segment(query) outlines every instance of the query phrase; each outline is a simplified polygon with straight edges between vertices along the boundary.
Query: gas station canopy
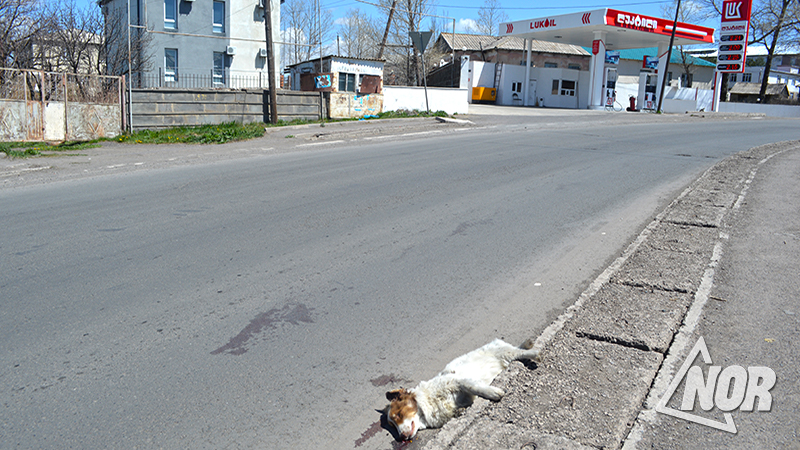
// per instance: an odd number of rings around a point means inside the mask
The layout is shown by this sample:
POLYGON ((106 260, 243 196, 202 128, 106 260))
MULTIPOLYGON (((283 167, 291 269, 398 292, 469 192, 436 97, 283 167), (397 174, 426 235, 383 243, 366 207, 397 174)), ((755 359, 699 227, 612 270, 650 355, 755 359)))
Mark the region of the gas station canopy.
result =
MULTIPOLYGON (((585 46, 589 46, 597 37, 599 32, 603 32, 605 48, 611 50, 652 47, 669 40, 674 25, 671 20, 605 8, 590 11, 503 23, 500 26, 499 35, 585 46)), ((714 42, 714 29, 697 25, 678 22, 675 31, 674 45, 710 44, 714 42)))
MULTIPOLYGON (((674 45, 710 44, 714 42, 714 29, 706 27, 606 8, 589 11, 509 22, 500 24, 499 35, 516 37, 524 39, 527 56, 526 79, 530 75, 531 50, 530 41, 537 40, 591 47, 588 108, 599 109, 616 101, 615 83, 616 77, 609 75, 610 70, 616 73, 616 69, 606 67, 606 52, 634 48, 658 47, 657 83, 647 82, 647 73, 644 82, 649 101, 655 98, 660 99, 668 60, 670 39, 674 31, 674 45)), ((524 97, 527 105, 529 83, 525 83, 524 97)), ((573 90, 563 90, 571 95, 573 90)), ((574 86, 574 82, 569 80, 570 86, 574 86)))

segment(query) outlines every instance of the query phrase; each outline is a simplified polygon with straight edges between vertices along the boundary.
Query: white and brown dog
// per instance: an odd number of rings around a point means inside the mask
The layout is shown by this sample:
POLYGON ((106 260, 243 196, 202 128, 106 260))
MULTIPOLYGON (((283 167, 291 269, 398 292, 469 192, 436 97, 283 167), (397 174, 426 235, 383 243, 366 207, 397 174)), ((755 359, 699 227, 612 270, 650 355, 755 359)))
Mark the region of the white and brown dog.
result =
POLYGON ((387 418, 396 428, 402 440, 411 440, 419 430, 429 428, 439 428, 456 415, 459 409, 471 405, 477 396, 498 402, 506 393, 501 389, 490 384, 513 360, 527 360, 540 361, 539 350, 531 350, 533 343, 530 339, 520 347, 516 347, 498 338, 490 343, 455 359, 446 365, 443 371, 430 380, 420 382, 417 387, 410 389, 398 389, 387 392, 386 397, 391 402, 387 410, 387 418))

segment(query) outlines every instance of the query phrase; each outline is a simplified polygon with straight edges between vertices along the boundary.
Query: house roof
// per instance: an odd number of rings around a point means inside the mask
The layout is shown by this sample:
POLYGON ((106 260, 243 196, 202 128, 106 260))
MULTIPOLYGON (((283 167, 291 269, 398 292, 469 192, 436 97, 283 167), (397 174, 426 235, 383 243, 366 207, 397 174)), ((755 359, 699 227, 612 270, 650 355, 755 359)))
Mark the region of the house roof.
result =
MULTIPOLYGON (((644 56, 648 56, 653 57, 658 55, 658 51, 657 47, 648 47, 650 48, 628 49, 619 50, 620 55, 620 59, 628 60, 643 61, 644 56)), ((715 64, 709 62, 699 58, 686 54, 687 60, 691 65, 703 67, 715 67, 715 64)), ((681 54, 677 49, 673 48, 670 60, 670 64, 682 64, 681 54)))
MULTIPOLYGON (((760 92, 761 83, 736 82, 729 92, 730 94, 749 95, 758 95, 760 92)), ((767 86, 766 95, 775 95, 779 96, 784 94, 788 94, 788 87, 784 84, 768 84, 767 86)))
MULTIPOLYGON (((525 40, 521 38, 511 36, 501 37, 482 35, 455 33, 441 33, 437 42, 446 46, 448 51, 453 50, 478 51, 499 50, 524 51, 525 40)), ((532 40, 532 48, 533 52, 546 53, 567 54, 581 56, 590 56, 590 53, 580 46, 543 41, 532 40)))
MULTIPOLYGON (((320 59, 326 60, 335 59, 333 58, 340 59, 358 61, 376 62, 385 63, 385 59, 365 58, 361 58, 331 54, 331 55, 324 56, 320 59)), ((311 62, 316 62, 320 60, 319 56, 308 60, 299 62, 294 64, 288 65, 285 67, 292 67, 303 64, 311 62)))

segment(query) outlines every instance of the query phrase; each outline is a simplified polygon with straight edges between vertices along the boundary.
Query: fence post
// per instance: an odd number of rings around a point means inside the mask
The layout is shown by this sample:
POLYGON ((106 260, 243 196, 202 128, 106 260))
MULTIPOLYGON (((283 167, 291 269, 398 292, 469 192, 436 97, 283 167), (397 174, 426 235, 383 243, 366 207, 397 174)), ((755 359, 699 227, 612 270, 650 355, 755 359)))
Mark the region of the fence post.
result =
MULTIPOLYGON (((65 72, 60 75, 62 80, 62 83, 64 91, 64 140, 66 141, 69 137, 68 114, 68 108, 69 104, 68 99, 67 75, 65 72)), ((46 131, 46 125, 45 128, 46 131)))

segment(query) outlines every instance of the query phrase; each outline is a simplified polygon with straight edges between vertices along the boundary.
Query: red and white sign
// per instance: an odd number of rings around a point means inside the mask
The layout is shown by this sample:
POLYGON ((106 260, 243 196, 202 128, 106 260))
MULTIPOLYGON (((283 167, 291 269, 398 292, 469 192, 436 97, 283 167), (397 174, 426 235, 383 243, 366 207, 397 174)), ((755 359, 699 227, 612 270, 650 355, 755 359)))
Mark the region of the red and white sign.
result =
POLYGON ((734 21, 750 21, 751 5, 751 0, 727 0, 723 2, 723 8, 721 21, 722 23, 734 21))
POLYGON ((600 40, 593 40, 592 47, 592 52, 594 55, 598 54, 599 50, 600 40))
MULTIPOLYGON (((673 22, 663 19, 611 9, 607 9, 605 20, 606 25, 670 36, 672 34, 673 22)), ((713 43, 713 29, 701 26, 686 23, 678 22, 675 31, 676 36, 688 38, 709 43, 713 43)))
POLYGON ((717 72, 736 73, 743 72, 745 68, 747 42, 752 0, 725 0, 723 3, 718 53, 717 72))

